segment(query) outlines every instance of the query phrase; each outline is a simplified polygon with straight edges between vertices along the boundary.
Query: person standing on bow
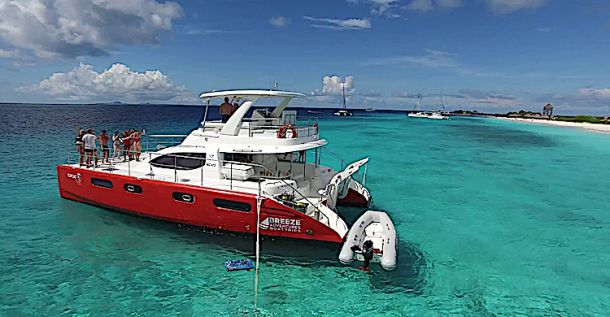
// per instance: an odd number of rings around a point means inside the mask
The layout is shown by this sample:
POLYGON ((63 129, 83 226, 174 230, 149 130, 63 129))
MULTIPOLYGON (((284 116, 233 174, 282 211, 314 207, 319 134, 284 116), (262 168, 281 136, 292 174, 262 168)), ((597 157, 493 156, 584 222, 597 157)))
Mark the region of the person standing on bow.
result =
POLYGON ((225 102, 221 104, 219 110, 222 120, 223 123, 226 123, 231 116, 234 111, 234 106, 229 102, 229 98, 225 96, 224 101, 225 102))
POLYGON ((88 129, 86 134, 82 137, 84 145, 84 150, 86 157, 86 166, 88 167, 92 167, 91 162, 92 156, 93 156, 95 160, 95 165, 93 166, 97 167, 97 162, 98 162, 96 142, 97 136, 95 136, 93 129, 88 129))
POLYGON ((102 164, 107 163, 105 164, 110 164, 109 159, 109 148, 108 144, 110 138, 107 133, 106 130, 102 130, 101 134, 99 137, 100 144, 102 152, 102 164))

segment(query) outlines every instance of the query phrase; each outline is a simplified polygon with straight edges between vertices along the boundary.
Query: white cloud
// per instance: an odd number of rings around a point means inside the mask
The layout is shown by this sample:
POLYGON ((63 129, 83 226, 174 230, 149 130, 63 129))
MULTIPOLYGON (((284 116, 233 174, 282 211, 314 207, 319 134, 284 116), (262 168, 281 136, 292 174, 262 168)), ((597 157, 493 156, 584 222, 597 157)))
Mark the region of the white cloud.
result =
POLYGON ((363 19, 356 18, 344 19, 315 18, 314 17, 304 16, 304 19, 313 22, 312 27, 329 29, 336 30, 357 30, 368 29, 372 27, 372 26, 369 20, 365 18, 363 19))
POLYGON ((405 8, 409 10, 423 12, 427 12, 437 8, 444 9, 451 9, 463 6, 461 0, 412 0, 405 8))
POLYGON ((323 76, 322 83, 323 81, 322 93, 325 95, 338 95, 342 94, 343 86, 345 89, 346 93, 353 93, 354 89, 353 80, 353 76, 347 76, 343 78, 335 75, 331 76, 323 76))
POLYGON ((0 58, 16 58, 20 56, 19 50, 15 49, 9 50, 0 48, 0 58))
POLYGON ((489 7, 492 11, 498 14, 506 14, 521 10, 535 9, 540 7, 544 5, 550 1, 548 0, 486 0, 489 7))
POLYGON ((181 15, 181 8, 176 2, 161 3, 153 0, 0 0, 0 39, 16 48, 32 51, 39 58, 69 58, 79 56, 107 54, 107 50, 130 44, 153 44, 158 43, 162 34, 172 29, 173 21, 181 15))
POLYGON ((371 60, 365 65, 386 65, 409 66, 417 66, 429 68, 456 68, 458 65, 454 60, 451 53, 437 50, 425 49, 426 54, 418 56, 408 55, 389 57, 371 60))
POLYGON ((140 103, 145 102, 178 103, 199 103, 196 95, 181 86, 177 86, 164 74, 158 70, 141 72, 134 71, 125 65, 118 63, 103 71, 98 73, 89 65, 81 63, 77 68, 65 73, 55 73, 35 85, 19 87, 18 91, 43 94, 48 95, 58 100, 81 101, 120 101, 140 103))
POLYGON ((273 26, 278 28, 282 28, 288 26, 291 22, 291 18, 289 17, 282 16, 279 16, 275 17, 271 17, 269 21, 269 23, 273 26))
POLYGON ((586 97, 591 97, 597 99, 606 100, 610 100, 610 88, 601 88, 585 87, 587 88, 582 88, 579 90, 579 94, 586 97))

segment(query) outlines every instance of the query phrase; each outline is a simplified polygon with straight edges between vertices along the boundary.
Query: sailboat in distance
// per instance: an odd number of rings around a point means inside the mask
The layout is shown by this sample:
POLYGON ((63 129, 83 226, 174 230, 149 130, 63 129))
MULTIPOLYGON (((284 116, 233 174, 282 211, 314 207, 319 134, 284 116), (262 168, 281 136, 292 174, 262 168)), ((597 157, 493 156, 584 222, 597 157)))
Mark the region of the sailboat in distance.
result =
POLYGON ((352 112, 348 111, 346 107, 345 87, 345 85, 346 84, 342 83, 343 104, 343 108, 334 113, 334 116, 351 116, 353 115, 352 112))
POLYGON ((445 110, 443 98, 443 95, 441 93, 441 101, 442 113, 440 110, 434 111, 430 114, 429 113, 428 119, 441 120, 449 120, 449 117, 442 114, 445 110))
POLYGON ((419 111, 416 110, 421 106, 422 94, 422 92, 421 89, 418 95, 418 100, 414 107, 413 111, 408 113, 407 116, 411 118, 428 118, 429 116, 429 114, 425 112, 419 111))

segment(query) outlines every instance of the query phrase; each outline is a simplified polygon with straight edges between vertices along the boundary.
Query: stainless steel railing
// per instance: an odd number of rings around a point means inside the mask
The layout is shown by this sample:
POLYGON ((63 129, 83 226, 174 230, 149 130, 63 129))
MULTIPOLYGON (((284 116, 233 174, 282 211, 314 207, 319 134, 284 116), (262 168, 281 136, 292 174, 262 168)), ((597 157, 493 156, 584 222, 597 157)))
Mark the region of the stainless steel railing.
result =
MULTIPOLYGON (((277 176, 272 176, 277 173, 266 166, 262 164, 247 162, 209 159, 193 156, 174 154, 164 154, 149 152, 139 153, 144 157, 148 157, 148 163, 149 173, 140 176, 146 176, 151 179, 155 179, 155 174, 153 168, 167 168, 173 170, 174 177, 173 182, 179 183, 179 171, 187 171, 178 165, 178 159, 188 159, 201 162, 201 166, 188 170, 200 169, 200 186, 204 185, 203 165, 207 162, 216 162, 222 168, 228 164, 230 171, 229 178, 229 189, 233 190, 234 188, 253 189, 249 187, 234 186, 234 165, 248 166, 254 168, 260 168, 267 172, 267 175, 253 175, 248 178, 259 182, 263 180, 276 180, 280 181, 291 189, 294 197, 299 197, 305 200, 311 206, 315 209, 318 221, 319 221, 321 212, 318 206, 289 181, 292 179, 293 171, 289 175, 277 176), (174 158, 173 164, 150 163, 151 161, 160 156, 170 156, 174 158)), ((122 165, 126 165, 126 170, 128 177, 133 175, 132 164, 139 164, 130 159, 124 160, 111 159, 108 163, 96 164, 89 167, 93 169, 111 173, 122 170, 118 168, 122 165)), ((76 163, 80 161, 80 154, 73 150, 72 155, 68 154, 68 164, 73 164, 73 159, 76 163)), ((265 192, 268 197, 276 201, 285 205, 280 199, 276 199, 272 194, 265 192)), ((132 151, 127 151, 128 154, 135 154, 138 152, 132 151)))

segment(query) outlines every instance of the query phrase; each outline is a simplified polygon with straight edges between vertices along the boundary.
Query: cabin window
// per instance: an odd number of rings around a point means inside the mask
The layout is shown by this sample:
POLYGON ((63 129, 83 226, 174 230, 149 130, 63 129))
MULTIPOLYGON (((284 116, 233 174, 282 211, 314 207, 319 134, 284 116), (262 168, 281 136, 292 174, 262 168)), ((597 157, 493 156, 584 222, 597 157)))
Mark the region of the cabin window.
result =
POLYGON ((103 179, 95 178, 91 178, 91 183, 96 186, 100 187, 109 188, 113 188, 113 185, 111 181, 103 179))
POLYGON ((180 192, 173 192, 172 195, 173 199, 177 201, 188 203, 194 203, 195 199, 193 195, 191 194, 180 192))
POLYGON ((251 205, 247 203, 229 200, 222 199, 218 199, 218 198, 213 200, 214 205, 219 208, 229 209, 232 210, 244 212, 250 212, 252 209, 251 205))
POLYGON ((224 160, 227 161, 233 162, 248 163, 252 163, 253 161, 253 155, 251 154, 237 153, 224 153, 224 160))
POLYGON ((155 158, 149 162, 150 164, 156 167, 174 169, 174 167, 178 170, 190 170, 200 168, 205 165, 206 153, 172 153, 155 158))
POLYGON ((127 192, 140 194, 142 193, 142 189, 141 186, 132 184, 124 184, 124 188, 127 192))

